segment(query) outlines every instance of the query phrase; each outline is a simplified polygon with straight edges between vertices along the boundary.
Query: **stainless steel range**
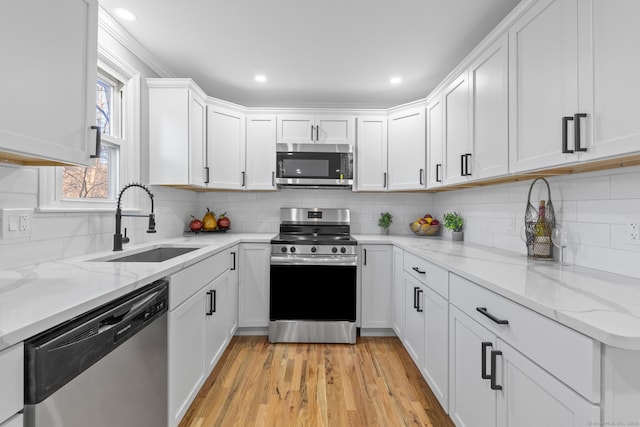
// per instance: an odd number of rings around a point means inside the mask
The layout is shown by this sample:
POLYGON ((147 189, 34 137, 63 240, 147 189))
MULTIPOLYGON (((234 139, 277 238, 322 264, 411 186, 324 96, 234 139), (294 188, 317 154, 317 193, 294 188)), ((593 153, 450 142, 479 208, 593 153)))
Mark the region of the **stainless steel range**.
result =
POLYGON ((269 342, 303 342, 356 343, 357 259, 357 241, 350 236, 350 210, 344 209, 297 208, 281 208, 280 234, 270 241, 272 245, 270 276, 270 305, 269 342))

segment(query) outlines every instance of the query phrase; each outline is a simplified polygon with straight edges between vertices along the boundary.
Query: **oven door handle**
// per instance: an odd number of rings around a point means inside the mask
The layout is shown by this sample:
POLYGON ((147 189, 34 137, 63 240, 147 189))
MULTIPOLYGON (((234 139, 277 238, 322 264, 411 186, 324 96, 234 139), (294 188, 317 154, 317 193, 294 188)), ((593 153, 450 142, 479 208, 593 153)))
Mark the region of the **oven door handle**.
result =
POLYGON ((271 255, 271 265, 309 265, 344 266, 357 266, 357 255, 350 256, 348 255, 338 256, 303 256, 295 255, 297 256, 285 255, 271 255))

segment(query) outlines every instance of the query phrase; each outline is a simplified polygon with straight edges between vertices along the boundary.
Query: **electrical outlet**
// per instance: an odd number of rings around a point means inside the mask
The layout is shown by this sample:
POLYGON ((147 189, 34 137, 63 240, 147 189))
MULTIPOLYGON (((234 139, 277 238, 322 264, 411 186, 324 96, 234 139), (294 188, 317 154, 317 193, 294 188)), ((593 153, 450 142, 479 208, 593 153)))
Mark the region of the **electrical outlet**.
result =
POLYGON ((33 210, 31 209, 2 209, 1 212, 1 222, 0 220, 1 230, 0 235, 2 239, 24 238, 31 236, 31 222, 33 210))
POLYGON ((640 218, 627 218, 626 229, 626 239, 628 243, 637 245, 640 244, 640 218))
POLYGON ((515 213, 510 213, 512 214, 508 214, 507 223, 507 231, 515 231, 515 224, 516 222, 515 213))

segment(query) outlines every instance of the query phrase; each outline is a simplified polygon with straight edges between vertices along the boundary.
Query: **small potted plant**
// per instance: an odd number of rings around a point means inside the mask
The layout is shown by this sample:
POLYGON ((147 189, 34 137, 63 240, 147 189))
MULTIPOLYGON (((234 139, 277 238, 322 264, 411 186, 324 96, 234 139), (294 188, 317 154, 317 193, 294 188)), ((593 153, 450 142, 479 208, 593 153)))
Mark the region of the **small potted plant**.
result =
POLYGON ((443 216, 444 226, 452 231, 452 240, 457 241, 463 241, 463 221, 462 217, 458 213, 454 211, 454 212, 445 213, 443 216))
POLYGON ((392 216, 389 212, 385 212, 380 214, 380 217, 378 221, 378 225, 382 228, 382 234, 388 234, 389 232, 389 227, 392 223, 392 216))

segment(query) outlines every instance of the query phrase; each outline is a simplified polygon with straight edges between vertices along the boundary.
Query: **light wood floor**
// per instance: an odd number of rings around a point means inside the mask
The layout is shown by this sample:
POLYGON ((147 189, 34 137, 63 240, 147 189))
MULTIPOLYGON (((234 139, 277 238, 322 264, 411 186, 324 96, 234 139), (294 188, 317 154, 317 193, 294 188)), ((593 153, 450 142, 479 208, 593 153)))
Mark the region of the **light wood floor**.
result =
POLYGON ((359 337, 356 345, 342 344, 269 344, 266 337, 241 336, 234 338, 182 421, 180 427, 240 426, 244 427, 255 426, 322 426, 333 427, 354 426, 371 427, 420 426, 449 427, 453 425, 438 403, 399 340, 394 337, 359 337))

